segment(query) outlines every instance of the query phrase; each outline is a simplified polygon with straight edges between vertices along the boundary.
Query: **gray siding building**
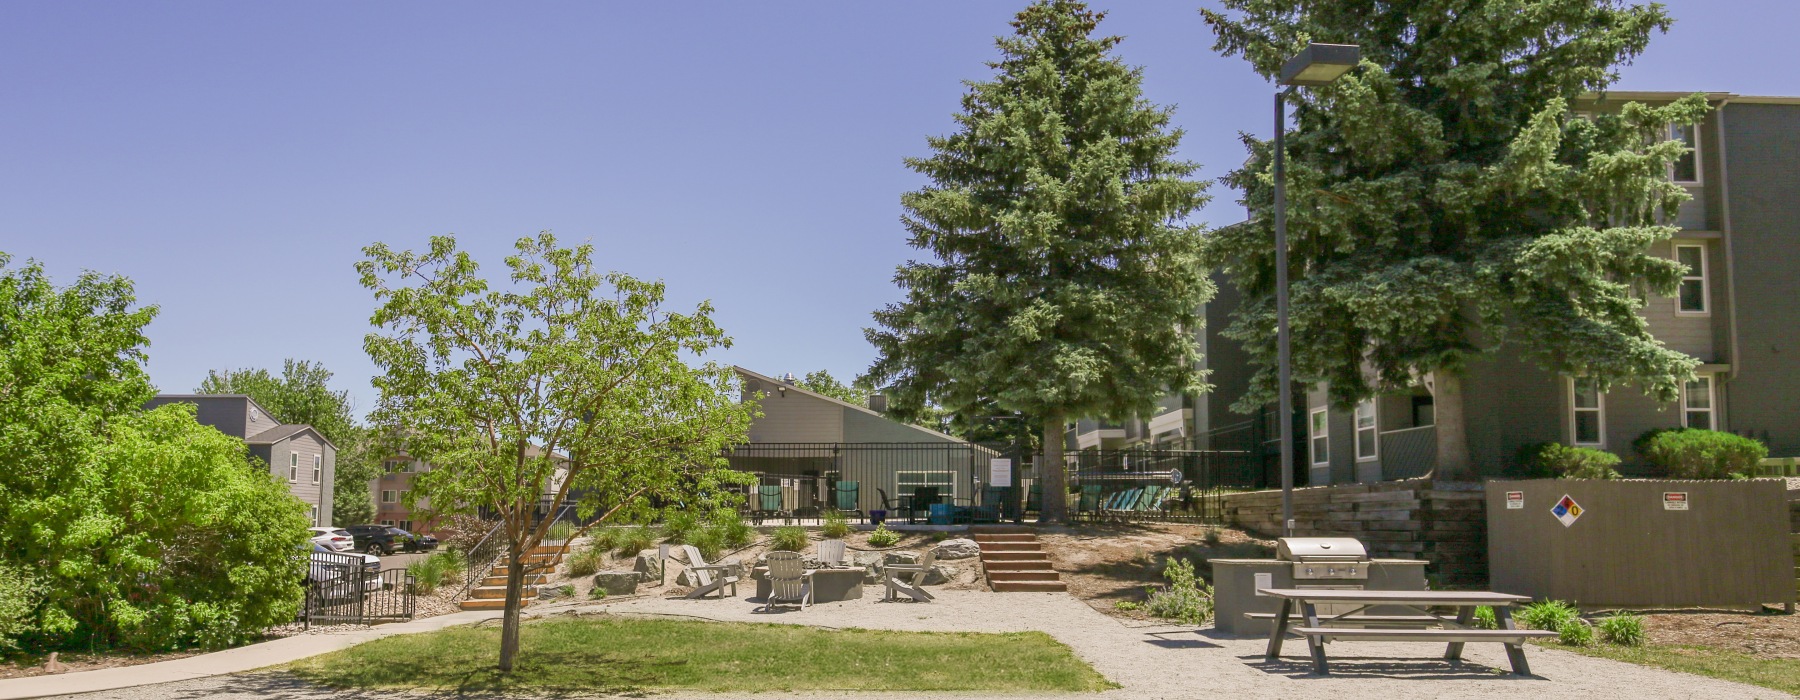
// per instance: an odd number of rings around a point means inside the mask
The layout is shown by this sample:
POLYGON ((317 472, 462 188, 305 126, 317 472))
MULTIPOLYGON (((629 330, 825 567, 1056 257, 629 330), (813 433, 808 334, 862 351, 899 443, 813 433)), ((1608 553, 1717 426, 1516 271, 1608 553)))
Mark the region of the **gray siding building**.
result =
POLYGON ((279 481, 286 484, 293 495, 308 506, 313 525, 330 525, 332 520, 333 479, 335 467, 335 446, 309 425, 279 423, 249 397, 242 395, 191 395, 161 394, 146 403, 147 409, 173 403, 195 404, 197 421, 244 441, 251 455, 260 460, 279 481))

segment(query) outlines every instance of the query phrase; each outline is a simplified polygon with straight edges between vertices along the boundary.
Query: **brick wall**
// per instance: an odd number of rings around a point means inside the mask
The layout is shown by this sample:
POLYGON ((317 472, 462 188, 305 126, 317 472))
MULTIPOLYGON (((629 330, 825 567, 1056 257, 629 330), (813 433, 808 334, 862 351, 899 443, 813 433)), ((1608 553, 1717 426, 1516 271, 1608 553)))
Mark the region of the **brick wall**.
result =
MULTIPOLYGON (((1480 483, 1417 479, 1377 483, 1300 488, 1294 490, 1295 535, 1353 537, 1363 542, 1373 558, 1423 559, 1429 562, 1427 574, 1448 585, 1485 586, 1488 581, 1484 495, 1480 483)), ((1223 504, 1225 521, 1262 535, 1277 536, 1282 532, 1280 490, 1226 495, 1223 504)))

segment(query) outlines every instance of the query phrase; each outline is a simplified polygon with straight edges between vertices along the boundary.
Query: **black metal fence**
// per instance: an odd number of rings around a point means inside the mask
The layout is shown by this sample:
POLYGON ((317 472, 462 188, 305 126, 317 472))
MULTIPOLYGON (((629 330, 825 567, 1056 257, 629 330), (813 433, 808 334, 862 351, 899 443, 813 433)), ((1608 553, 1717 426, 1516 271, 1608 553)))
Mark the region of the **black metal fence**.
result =
POLYGON ((314 552, 310 556, 301 621, 306 625, 357 624, 363 625, 412 620, 416 607, 412 576, 402 569, 383 571, 379 562, 367 562, 363 555, 314 552))

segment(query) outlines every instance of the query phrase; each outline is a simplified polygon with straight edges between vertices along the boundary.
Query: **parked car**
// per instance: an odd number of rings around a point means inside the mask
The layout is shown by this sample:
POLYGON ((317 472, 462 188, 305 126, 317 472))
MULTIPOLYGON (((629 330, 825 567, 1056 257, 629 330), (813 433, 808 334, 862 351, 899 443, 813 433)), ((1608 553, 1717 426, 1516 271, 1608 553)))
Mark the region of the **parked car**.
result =
POLYGON ((322 544, 314 542, 311 546, 306 580, 327 600, 337 600, 353 598, 357 596, 356 567, 361 569, 361 593, 380 591, 383 584, 381 575, 382 565, 380 558, 372 555, 336 552, 322 544))
POLYGON ((347 531, 341 528, 325 527, 313 527, 308 530, 313 533, 311 540, 336 552, 344 552, 354 549, 355 545, 353 536, 347 531))
POLYGON ((386 555, 401 551, 429 551, 438 547, 438 541, 432 537, 414 534, 396 527, 380 525, 367 524, 351 526, 346 529, 353 537, 356 550, 386 555))

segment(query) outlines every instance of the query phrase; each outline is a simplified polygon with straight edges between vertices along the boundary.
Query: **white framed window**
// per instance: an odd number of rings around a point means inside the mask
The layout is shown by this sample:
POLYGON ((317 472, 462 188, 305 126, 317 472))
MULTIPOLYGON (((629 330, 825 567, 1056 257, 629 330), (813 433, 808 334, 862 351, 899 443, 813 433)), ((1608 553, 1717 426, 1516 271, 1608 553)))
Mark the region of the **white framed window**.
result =
POLYGON ((395 521, 389 519, 385 519, 380 521, 380 525, 391 527, 395 525, 395 521))
POLYGON ((1597 384, 1590 379, 1577 377, 1569 379, 1570 405, 1571 409, 1570 422, 1572 444, 1582 446, 1603 446, 1605 431, 1604 394, 1599 391, 1597 384))
POLYGON ((297 452, 290 451, 290 467, 288 477, 289 482, 297 482, 299 474, 299 456, 297 452))
POLYGON ((310 507, 310 518, 315 527, 320 525, 319 518, 319 508, 316 504, 310 507))
POLYGON ((1311 410, 1309 417, 1309 446, 1312 464, 1317 466, 1328 465, 1330 460, 1329 451, 1328 411, 1325 406, 1311 410))
POLYGON ((322 463, 322 455, 313 455, 312 478, 311 483, 316 485, 321 483, 323 470, 322 463))
POLYGON ((401 529, 410 532, 413 530, 413 524, 411 520, 400 520, 397 526, 401 529))
POLYGON ((1701 244, 1678 244, 1673 247, 1675 258, 1684 268, 1677 296, 1677 313, 1687 315, 1706 315, 1710 307, 1706 247, 1701 244))
POLYGON ((1355 438, 1355 455, 1357 461, 1370 461, 1379 458, 1379 443, 1375 402, 1371 399, 1357 404, 1354 414, 1355 438))
POLYGON ((1668 139, 1680 142, 1688 147, 1687 151, 1670 164, 1669 171, 1671 181, 1683 184, 1700 184, 1702 180, 1699 165, 1700 144, 1698 138, 1698 125, 1669 124, 1667 133, 1668 139))
POLYGON ((940 497, 957 498, 955 473, 951 471, 896 471, 895 476, 896 494, 911 496, 915 488, 933 486, 938 487, 940 497))
POLYGON ((1715 405, 1714 385, 1711 375, 1700 375, 1694 380, 1685 383, 1682 393, 1682 426, 1689 428, 1718 430, 1715 418, 1715 405))
POLYGON ((381 493, 381 503, 397 503, 397 491, 393 490, 383 490, 381 493))

